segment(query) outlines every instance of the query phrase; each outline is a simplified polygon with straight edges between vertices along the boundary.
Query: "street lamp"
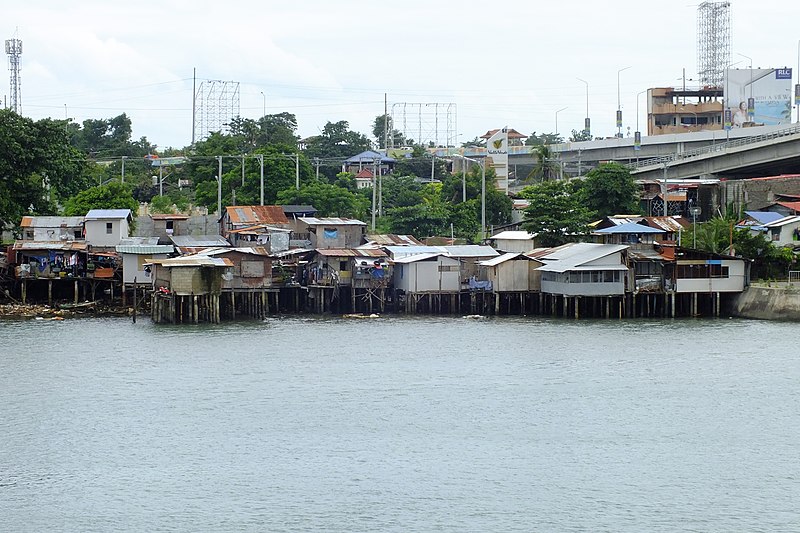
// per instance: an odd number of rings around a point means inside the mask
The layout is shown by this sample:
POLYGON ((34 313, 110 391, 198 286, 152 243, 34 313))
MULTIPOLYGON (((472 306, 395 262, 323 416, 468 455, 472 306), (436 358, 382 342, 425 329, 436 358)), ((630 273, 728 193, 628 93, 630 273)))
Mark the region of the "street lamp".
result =
POLYGON ((618 102, 618 104, 616 115, 616 120, 618 131, 617 137, 622 138, 622 114, 621 107, 620 84, 620 73, 633 67, 629 66, 618 70, 617 75, 618 102))
POLYGON ((589 86, 588 82, 580 78, 575 78, 582 82, 586 85, 586 112, 584 126, 584 130, 587 136, 590 135, 590 129, 589 106, 589 86))
POLYGON ((266 97, 264 92, 263 91, 259 91, 262 96, 262 108, 263 112, 262 113, 262 117, 265 117, 266 115, 266 97))
POLYGON ((749 88, 748 109, 748 120, 752 122, 754 119, 754 111, 753 88, 753 80, 752 59, 748 56, 737 52, 737 54, 749 60, 749 64, 750 78, 749 88))
POLYGON ((558 113, 568 108, 566 107, 560 109, 555 112, 555 133, 557 138, 559 133, 558 128, 558 113))

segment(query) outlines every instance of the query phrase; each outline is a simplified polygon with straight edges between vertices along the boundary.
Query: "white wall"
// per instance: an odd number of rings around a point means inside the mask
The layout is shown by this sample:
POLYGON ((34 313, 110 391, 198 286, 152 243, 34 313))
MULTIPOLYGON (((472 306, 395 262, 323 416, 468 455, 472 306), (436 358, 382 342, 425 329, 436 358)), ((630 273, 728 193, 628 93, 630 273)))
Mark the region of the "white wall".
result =
POLYGON ((129 237, 129 226, 126 219, 101 219, 97 220, 85 220, 85 239, 86 243, 92 246, 111 247, 118 245, 123 238, 129 237), (112 228, 111 233, 107 233, 107 223, 112 223, 112 228))
POLYGON ((727 278, 703 278, 681 279, 676 279, 676 292, 681 293, 704 292, 740 292, 744 290, 745 286, 745 265, 743 260, 722 260, 721 264, 729 269, 727 278))

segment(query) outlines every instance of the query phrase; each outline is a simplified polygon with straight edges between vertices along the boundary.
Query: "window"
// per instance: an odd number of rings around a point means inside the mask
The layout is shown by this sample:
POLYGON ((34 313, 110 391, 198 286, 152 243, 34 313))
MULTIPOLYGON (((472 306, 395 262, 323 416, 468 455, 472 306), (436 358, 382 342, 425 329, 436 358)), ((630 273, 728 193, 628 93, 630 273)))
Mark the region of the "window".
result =
POLYGON ((82 231, 80 230, 75 230, 73 234, 75 239, 79 239, 82 238, 82 231))
POLYGON ((676 271, 676 275, 678 279, 697 279, 720 278, 729 278, 729 267, 717 264, 693 264, 691 265, 678 265, 676 271))
POLYGON ((342 271, 348 271, 348 265, 350 263, 346 260, 342 260, 341 262, 340 260, 339 270, 342 271))
POLYGON ((106 234, 112 234, 113 232, 113 223, 111 222, 107 222, 106 225, 106 234))
POLYGON ((459 270, 459 265, 439 265, 439 269, 438 267, 439 272, 458 272, 459 270))
POLYGON ((323 237, 326 239, 336 239, 338 236, 338 232, 337 228, 324 228, 323 233, 323 237))

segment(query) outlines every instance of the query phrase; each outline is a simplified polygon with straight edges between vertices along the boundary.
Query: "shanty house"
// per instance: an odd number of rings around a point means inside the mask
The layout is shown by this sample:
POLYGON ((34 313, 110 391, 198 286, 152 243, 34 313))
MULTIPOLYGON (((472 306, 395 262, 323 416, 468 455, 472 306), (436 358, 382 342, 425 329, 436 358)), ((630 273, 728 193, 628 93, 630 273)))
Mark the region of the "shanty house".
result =
POLYGON ((393 260, 394 268, 393 279, 394 287, 407 293, 457 293, 461 290, 460 267, 460 262, 456 259, 447 256, 441 252, 434 252, 409 255, 393 260))
POLYGON ((123 283, 127 285, 148 285, 152 285, 151 268, 146 265, 157 259, 167 259, 174 251, 174 245, 158 245, 159 237, 130 237, 121 241, 115 248, 116 252, 122 257, 123 283))
POLYGON ((84 217, 50 216, 24 216, 20 223, 22 242, 28 242, 32 241, 41 242, 49 242, 80 241, 84 241, 84 217))
POLYGON ((519 252, 508 253, 479 262, 484 272, 483 276, 491 285, 493 291, 497 293, 516 292, 539 292, 541 288, 541 273, 537 270, 542 263, 519 252))
POLYGON ((272 260, 266 247, 239 247, 237 248, 211 248, 200 251, 195 256, 200 257, 221 258, 230 262, 232 276, 223 277, 222 284, 222 290, 264 289, 272 287, 272 260))
POLYGON ((87 244, 93 247, 108 248, 112 248, 119 244, 123 239, 129 237, 130 227, 132 220, 131 210, 127 209, 94 209, 89 211, 85 217, 85 240, 87 244))
POLYGON ((230 242, 223 237, 218 235, 201 235, 197 236, 191 235, 171 236, 170 240, 175 247, 177 252, 181 255, 192 254, 208 248, 212 248, 231 247, 230 242))
POLYGON ((541 289, 543 293, 571 296, 601 296, 624 295, 626 288, 627 267, 625 253, 628 247, 623 245, 584 243, 572 243, 554 249, 548 253, 537 258, 544 264, 538 268, 541 273, 541 289))
POLYGON ((635 222, 630 222, 596 230, 593 233, 602 239, 603 244, 621 244, 633 246, 646 245, 644 246, 652 247, 656 237, 666 234, 665 230, 659 228, 655 228, 635 222))
POLYGON ((765 229, 768 237, 775 246, 800 245, 800 216, 792 215, 764 224, 765 229))
POLYGON ((311 285, 328 285, 351 286, 355 288, 362 288, 385 287, 390 277, 390 270, 385 252, 377 248, 355 248, 351 249, 317 249, 314 256, 307 266, 307 270, 301 283, 311 285))
POLYGON ((511 253, 515 252, 522 253, 528 252, 536 248, 535 243, 535 235, 526 231, 507 230, 496 234, 490 237, 493 244, 494 248, 501 252, 511 253))
POLYGON ((307 217, 299 219, 300 223, 305 226, 308 238, 311 244, 311 248, 317 249, 332 248, 344 249, 357 247, 362 244, 366 228, 366 223, 355 219, 339 218, 330 217, 326 218, 307 217))
POLYGON ((678 249, 676 253, 674 286, 677 293, 685 293, 742 292, 748 284, 749 269, 744 259, 738 257, 715 254, 698 250, 678 249))
POLYGON ((289 221, 281 206, 228 206, 223 214, 220 222, 221 228, 221 235, 226 238, 229 238, 229 234, 234 230, 241 230, 247 228, 270 226, 275 226, 289 229, 289 221))

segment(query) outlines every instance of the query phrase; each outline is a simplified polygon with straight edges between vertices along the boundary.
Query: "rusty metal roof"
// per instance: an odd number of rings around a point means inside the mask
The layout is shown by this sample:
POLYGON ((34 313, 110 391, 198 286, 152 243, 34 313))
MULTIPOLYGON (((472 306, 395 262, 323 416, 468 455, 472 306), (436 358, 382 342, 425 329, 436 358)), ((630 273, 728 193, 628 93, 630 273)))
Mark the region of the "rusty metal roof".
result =
POLYGON ((667 216, 655 216, 653 217, 644 217, 643 223, 644 221, 648 226, 662 229, 668 232, 676 232, 690 227, 691 225, 687 219, 681 217, 667 216))
POLYGON ((78 251, 86 252, 87 248, 87 244, 84 242, 66 241, 55 241, 45 242, 29 241, 25 242, 21 241, 16 241, 13 246, 14 250, 32 251, 43 250, 78 251))
POLYGON ((367 234, 365 238, 369 242, 371 242, 381 246, 400 246, 404 245, 413 246, 423 246, 423 243, 410 235, 386 234, 367 234))
POLYGON ((386 252, 380 249, 357 248, 353 249, 318 249, 317 253, 322 256, 329 257, 368 257, 375 258, 387 256, 386 252))
POLYGON ((190 247, 195 248, 221 247, 230 246, 230 243, 223 237, 219 235, 201 235, 197 236, 193 235, 176 236, 174 235, 169 237, 174 245, 181 248, 186 248, 190 247))
POLYGON ((56 216, 23 216, 19 227, 26 228, 48 228, 71 227, 79 227, 83 225, 84 221, 84 217, 80 216, 66 216, 62 217, 56 216))
POLYGON ((264 224, 289 224, 288 220, 282 206, 229 206, 225 208, 229 219, 232 224, 237 225, 245 224, 249 225, 264 224))

